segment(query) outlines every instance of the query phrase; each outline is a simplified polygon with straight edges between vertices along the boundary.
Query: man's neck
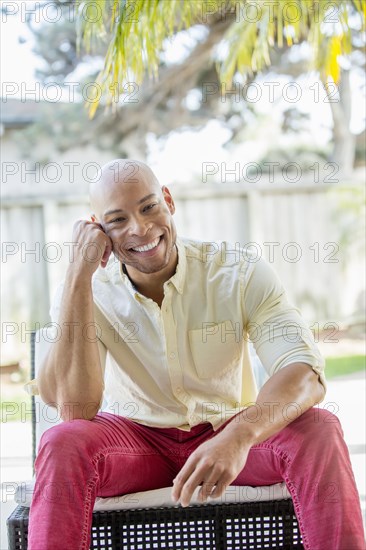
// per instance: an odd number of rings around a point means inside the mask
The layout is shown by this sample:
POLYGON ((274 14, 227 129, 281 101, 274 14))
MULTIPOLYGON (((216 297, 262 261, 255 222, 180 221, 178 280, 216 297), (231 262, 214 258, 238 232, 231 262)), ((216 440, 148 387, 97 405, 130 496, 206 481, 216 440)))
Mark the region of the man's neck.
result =
POLYGON ((124 265, 124 270, 131 282, 138 291, 145 296, 154 300, 160 307, 164 296, 164 283, 170 279, 175 274, 178 261, 177 247, 175 246, 168 265, 160 271, 153 273, 144 273, 132 267, 124 265))

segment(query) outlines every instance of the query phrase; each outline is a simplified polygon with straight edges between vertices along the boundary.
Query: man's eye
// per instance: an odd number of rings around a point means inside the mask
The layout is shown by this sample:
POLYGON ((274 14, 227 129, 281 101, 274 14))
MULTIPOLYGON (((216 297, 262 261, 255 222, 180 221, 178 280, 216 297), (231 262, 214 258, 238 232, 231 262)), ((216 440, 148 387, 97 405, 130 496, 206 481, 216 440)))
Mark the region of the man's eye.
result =
POLYGON ((143 212, 150 210, 157 205, 157 203, 154 203, 150 204, 146 206, 143 208, 143 212))
POLYGON ((116 218, 110 221, 109 223, 113 223, 120 222, 125 220, 125 218, 119 217, 117 218, 116 218))

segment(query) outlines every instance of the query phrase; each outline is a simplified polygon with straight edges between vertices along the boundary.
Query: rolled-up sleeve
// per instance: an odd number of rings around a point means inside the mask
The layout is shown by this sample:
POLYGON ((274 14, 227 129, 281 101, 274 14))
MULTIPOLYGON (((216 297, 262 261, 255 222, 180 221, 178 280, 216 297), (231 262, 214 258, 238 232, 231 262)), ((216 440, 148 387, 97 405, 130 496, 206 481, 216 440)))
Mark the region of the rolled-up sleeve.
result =
POLYGON ((253 262, 242 271, 242 291, 244 326, 249 339, 253 344, 257 354, 264 367, 270 376, 282 368, 292 363, 299 362, 309 364, 318 375, 322 384, 326 389, 326 383, 324 372, 325 362, 316 345, 311 331, 300 314, 299 310, 289 303, 284 289, 277 275, 267 261, 262 258, 256 262, 253 262))

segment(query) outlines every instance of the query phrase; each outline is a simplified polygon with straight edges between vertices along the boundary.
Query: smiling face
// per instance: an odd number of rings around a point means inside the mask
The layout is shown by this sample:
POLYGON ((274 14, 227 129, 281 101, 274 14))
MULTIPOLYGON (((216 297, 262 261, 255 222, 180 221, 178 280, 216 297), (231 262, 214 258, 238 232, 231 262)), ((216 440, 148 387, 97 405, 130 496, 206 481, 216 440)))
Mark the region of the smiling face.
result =
POLYGON ((166 187, 161 188, 152 171, 145 164, 135 161, 127 161, 121 160, 110 163, 103 168, 101 178, 98 183, 93 185, 91 189, 91 199, 92 205, 95 210, 95 221, 99 222, 113 243, 113 252, 120 261, 141 273, 156 273, 165 269, 176 268, 177 254, 175 245, 176 237, 176 229, 172 217, 175 210, 174 203, 169 191, 166 187))

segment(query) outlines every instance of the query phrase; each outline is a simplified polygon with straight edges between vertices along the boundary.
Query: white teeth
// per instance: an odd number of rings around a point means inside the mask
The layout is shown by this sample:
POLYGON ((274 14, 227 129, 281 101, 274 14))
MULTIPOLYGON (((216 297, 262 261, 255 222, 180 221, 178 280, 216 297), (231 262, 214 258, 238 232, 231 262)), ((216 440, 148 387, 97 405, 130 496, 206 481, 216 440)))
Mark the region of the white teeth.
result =
POLYGON ((148 244, 141 247, 132 248, 132 250, 139 252, 144 252, 152 249, 156 247, 158 244, 160 240, 160 237, 148 244))

